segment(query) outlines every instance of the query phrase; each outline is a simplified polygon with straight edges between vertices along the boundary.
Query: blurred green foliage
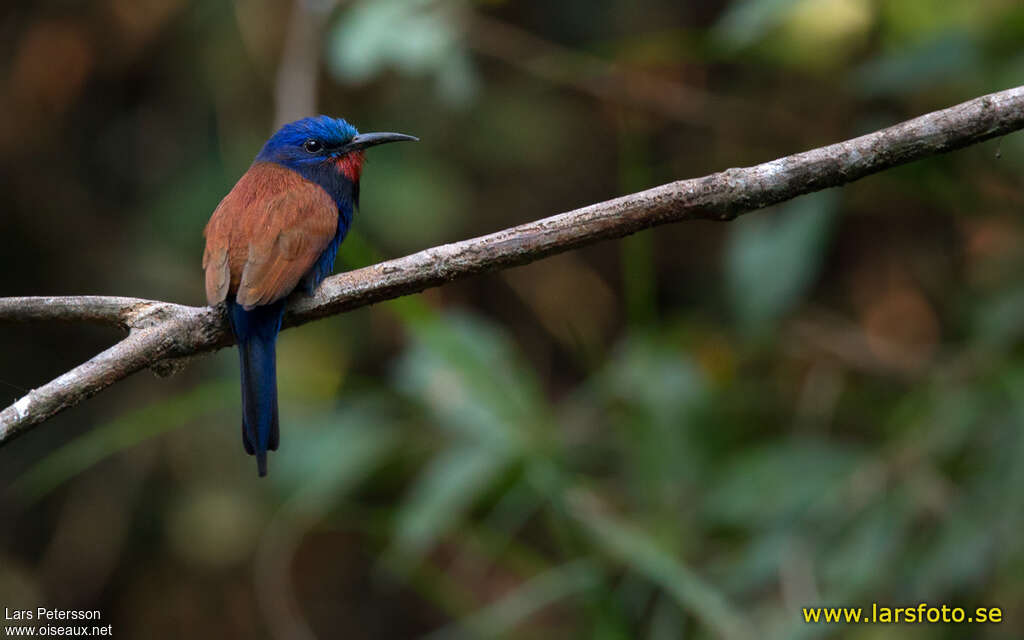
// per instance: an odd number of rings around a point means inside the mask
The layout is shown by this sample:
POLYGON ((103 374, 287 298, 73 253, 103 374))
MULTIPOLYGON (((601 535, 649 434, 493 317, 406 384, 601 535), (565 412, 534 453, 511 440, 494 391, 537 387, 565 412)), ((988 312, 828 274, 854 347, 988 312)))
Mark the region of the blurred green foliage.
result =
MULTIPOLYGON (((11 607, 100 608, 122 637, 583 638, 991 638, 1024 636, 1024 505, 1016 489, 1024 485, 1024 382, 1021 193, 1024 145, 1019 134, 800 199, 724 224, 689 222, 353 312, 282 334, 279 350, 282 445, 261 482, 238 441, 237 361, 232 350, 196 362, 172 379, 136 375, 4 448, 0 500, 0 604, 11 607), (803 606, 870 606, 1001 606, 1002 625, 829 626, 802 623, 803 606)), ((274 3, 109 0, 95 3, 12 3, 4 10, 0 150, 6 182, 2 294, 107 293, 201 303, 201 226, 268 134, 278 67, 296 11, 328 12, 310 67, 291 69, 319 80, 317 111, 343 115, 362 128, 407 131, 423 138, 417 147, 371 152, 362 187, 363 208, 338 260, 347 269, 670 181, 764 160, 845 138, 1018 82, 1024 71, 1024 7, 1011 0, 752 0, 520 3, 435 0, 274 3)), ((114 336, 80 327, 4 327, 0 382, 9 400, 91 356, 114 336)))
POLYGON ((375 0, 352 3, 344 19, 337 21, 334 31, 330 34, 327 60, 330 70, 344 82, 364 82, 392 68, 408 75, 431 75, 437 80, 437 97, 453 104, 464 104, 473 99, 477 84, 468 52, 459 43, 458 25, 451 17, 457 6, 447 7, 431 0, 375 0))
POLYGON ((770 331, 801 300, 816 278, 828 239, 828 232, 837 209, 838 197, 834 191, 825 191, 798 198, 783 206, 775 220, 769 211, 763 215, 739 220, 730 236, 730 243, 725 253, 726 267, 731 303, 739 324, 753 331, 770 331))

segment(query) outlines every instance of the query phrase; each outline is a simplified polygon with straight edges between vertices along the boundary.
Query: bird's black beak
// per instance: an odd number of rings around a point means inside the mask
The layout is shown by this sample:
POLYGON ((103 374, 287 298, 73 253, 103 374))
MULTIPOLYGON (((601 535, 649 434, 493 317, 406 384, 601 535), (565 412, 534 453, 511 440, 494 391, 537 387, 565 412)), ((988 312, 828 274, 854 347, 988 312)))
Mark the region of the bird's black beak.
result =
POLYGON ((384 132, 369 133, 359 134, 352 138, 343 148, 343 152, 358 151, 374 146, 387 143, 403 141, 418 141, 419 139, 413 136, 399 133, 384 132))

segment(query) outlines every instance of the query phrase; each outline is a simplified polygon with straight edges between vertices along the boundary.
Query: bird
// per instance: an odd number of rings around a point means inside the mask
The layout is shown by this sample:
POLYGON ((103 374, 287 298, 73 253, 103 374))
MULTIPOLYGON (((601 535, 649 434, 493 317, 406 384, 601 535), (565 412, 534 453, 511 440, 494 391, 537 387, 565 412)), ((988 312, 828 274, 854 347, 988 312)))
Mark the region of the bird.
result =
POLYGON ((229 324, 238 346, 241 375, 242 437, 246 453, 256 456, 258 476, 267 476, 267 451, 277 451, 279 444, 279 423, 276 376, 276 340, 281 327, 286 298, 298 288, 310 295, 332 270, 338 249, 348 232, 359 203, 359 186, 366 148, 399 141, 418 141, 414 136, 391 132, 361 133, 344 119, 321 115, 286 123, 268 139, 250 166, 214 210, 204 230, 205 248, 202 261, 207 301, 212 307, 225 302, 229 324))

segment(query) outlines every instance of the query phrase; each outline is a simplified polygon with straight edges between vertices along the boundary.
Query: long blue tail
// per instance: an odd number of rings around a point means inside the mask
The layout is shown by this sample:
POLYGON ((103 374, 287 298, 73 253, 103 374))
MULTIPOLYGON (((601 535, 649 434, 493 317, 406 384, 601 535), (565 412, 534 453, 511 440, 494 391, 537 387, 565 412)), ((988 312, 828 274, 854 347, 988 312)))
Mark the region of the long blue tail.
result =
POLYGON ((242 428, 243 444, 247 453, 256 456, 259 476, 265 476, 267 472, 267 450, 277 450, 279 442, 279 427, 276 376, 276 339, 280 330, 284 307, 284 300, 270 305, 256 307, 248 311, 229 298, 228 307, 230 320, 238 345, 241 373, 242 401, 242 428))

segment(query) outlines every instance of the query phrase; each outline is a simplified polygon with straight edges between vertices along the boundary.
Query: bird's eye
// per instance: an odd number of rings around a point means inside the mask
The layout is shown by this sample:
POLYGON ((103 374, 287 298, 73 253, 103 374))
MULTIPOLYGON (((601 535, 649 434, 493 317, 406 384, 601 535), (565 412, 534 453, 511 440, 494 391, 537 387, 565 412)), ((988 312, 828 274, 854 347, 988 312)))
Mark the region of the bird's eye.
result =
POLYGON ((314 139, 310 139, 303 142, 303 147, 307 152, 312 153, 317 153, 323 148, 322 143, 318 140, 314 139))

